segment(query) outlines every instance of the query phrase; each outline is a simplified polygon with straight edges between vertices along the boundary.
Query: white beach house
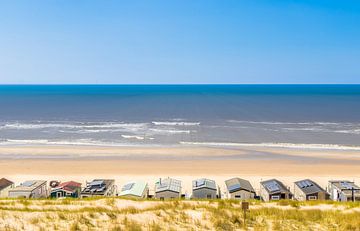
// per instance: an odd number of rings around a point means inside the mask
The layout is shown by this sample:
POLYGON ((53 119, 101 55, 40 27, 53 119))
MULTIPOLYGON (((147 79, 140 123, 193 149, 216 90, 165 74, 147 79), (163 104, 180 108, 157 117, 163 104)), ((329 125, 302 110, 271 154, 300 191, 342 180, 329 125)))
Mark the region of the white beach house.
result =
POLYGON ((330 198, 335 201, 360 201, 360 187, 355 184, 354 182, 346 180, 338 180, 336 181, 329 181, 328 190, 330 194, 330 198))
POLYGON ((149 188, 147 183, 142 181, 132 181, 134 182, 129 182, 124 185, 121 189, 119 196, 131 197, 142 198, 147 198, 149 193, 149 188))
POLYGON ((155 198, 162 199, 169 199, 180 198, 181 196, 181 188, 182 190, 181 182, 182 181, 171 178, 167 178, 163 179, 160 178, 158 182, 155 183, 155 198))
POLYGON ((8 197, 8 193, 10 189, 14 188, 14 183, 11 181, 4 178, 1 178, 0 181, 0 198, 3 198, 8 197))
POLYGON ((21 184, 18 186, 9 190, 9 197, 14 198, 44 198, 48 197, 48 193, 46 183, 46 181, 40 180, 32 180, 30 181, 26 181, 21 184))

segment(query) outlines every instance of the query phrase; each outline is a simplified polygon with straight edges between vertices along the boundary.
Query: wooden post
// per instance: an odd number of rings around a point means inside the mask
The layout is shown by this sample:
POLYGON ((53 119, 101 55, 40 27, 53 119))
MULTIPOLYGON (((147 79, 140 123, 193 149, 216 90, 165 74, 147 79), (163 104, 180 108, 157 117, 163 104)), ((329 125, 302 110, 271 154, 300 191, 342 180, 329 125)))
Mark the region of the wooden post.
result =
POLYGON ((244 225, 244 229, 246 226, 246 213, 248 209, 249 211, 249 202, 244 201, 241 203, 241 207, 243 211, 244 217, 243 215, 244 221, 243 220, 244 225))

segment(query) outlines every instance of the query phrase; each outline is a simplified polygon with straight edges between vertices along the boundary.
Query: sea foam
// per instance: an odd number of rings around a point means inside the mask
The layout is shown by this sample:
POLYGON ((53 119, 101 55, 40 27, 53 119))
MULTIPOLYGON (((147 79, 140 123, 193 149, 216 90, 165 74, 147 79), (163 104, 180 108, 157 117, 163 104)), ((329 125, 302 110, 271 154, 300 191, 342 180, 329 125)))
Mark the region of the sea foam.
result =
POLYGON ((347 150, 360 151, 360 146, 348 146, 344 145, 328 144, 306 144, 284 143, 237 143, 215 142, 180 142, 180 144, 185 145, 190 145, 211 146, 220 146, 225 147, 227 146, 232 147, 230 146, 239 147, 267 147, 282 148, 303 149, 309 149, 330 150, 347 150))

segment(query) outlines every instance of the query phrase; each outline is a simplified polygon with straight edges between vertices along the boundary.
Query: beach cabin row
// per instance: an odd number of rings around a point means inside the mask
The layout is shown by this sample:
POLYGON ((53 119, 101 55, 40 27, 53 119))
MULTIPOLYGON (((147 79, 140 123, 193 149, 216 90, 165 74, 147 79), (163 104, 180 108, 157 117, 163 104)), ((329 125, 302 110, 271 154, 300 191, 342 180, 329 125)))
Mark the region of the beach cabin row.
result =
POLYGON ((326 200, 330 199, 334 201, 360 201, 360 187, 353 182, 347 180, 329 181, 327 190, 324 189, 315 182, 309 179, 306 179, 294 182, 294 187, 293 194, 290 191, 290 189, 285 187, 283 183, 275 179, 270 180, 261 182, 260 190, 261 198, 265 201, 284 199, 291 199, 293 196, 295 200, 301 201, 314 200, 326 200))
POLYGON ((280 181, 276 179, 272 179, 260 182, 259 198, 257 197, 254 189, 251 185, 249 181, 238 178, 232 178, 232 179, 225 181, 229 199, 244 199, 242 200, 258 198, 264 201, 287 199, 294 199, 299 201, 314 200, 326 200, 330 199, 336 201, 360 201, 360 187, 353 182, 345 180, 337 181, 330 181, 327 190, 324 189, 315 182, 309 179, 306 179, 294 182, 294 189, 292 194, 289 187, 287 187, 280 181))
MULTIPOLYGON (((95 179, 90 182, 86 182, 86 186, 82 189, 82 184, 74 181, 62 182, 54 181, 50 181, 48 190, 46 181, 36 180, 26 181, 17 186, 11 181, 4 178, 0 179, 0 197, 21 198, 47 198, 45 197, 58 198, 68 197, 77 198, 84 198, 96 196, 118 196, 142 198, 154 197, 161 200, 185 197, 182 193, 182 185, 180 180, 175 179, 169 178, 160 178, 155 184, 153 195, 149 195, 149 187, 147 183, 140 181, 135 181, 127 183, 118 191, 114 179, 95 179)), ((288 199, 293 199, 301 201, 310 200, 326 200, 330 199, 336 201, 360 201, 360 187, 353 182, 345 180, 337 181, 330 181, 326 190, 310 179, 306 179, 294 182, 293 192, 280 181, 276 179, 272 179, 260 182, 259 196, 256 194, 255 190, 249 181, 241 178, 233 178, 225 181, 226 191, 223 196, 228 199, 237 199, 241 200, 258 199, 265 201, 288 199)), ((192 180, 192 193, 190 198, 199 199, 212 199, 221 198, 222 194, 219 187, 214 180, 204 178, 192 180)))

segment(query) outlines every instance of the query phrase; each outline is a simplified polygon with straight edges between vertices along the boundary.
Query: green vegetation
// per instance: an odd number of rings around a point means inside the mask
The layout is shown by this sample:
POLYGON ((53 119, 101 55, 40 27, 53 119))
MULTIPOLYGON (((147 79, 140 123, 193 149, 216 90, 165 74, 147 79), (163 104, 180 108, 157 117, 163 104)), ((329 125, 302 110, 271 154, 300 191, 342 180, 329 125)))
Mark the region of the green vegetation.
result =
POLYGON ((54 200, 50 199, 27 199, 0 199, 0 230, 115 230, 153 231, 168 230, 360 230, 360 202, 354 202, 341 203, 330 201, 316 201, 302 202, 287 200, 267 203, 256 201, 250 201, 250 209, 247 213, 245 222, 240 200, 232 200, 178 200, 168 201, 146 200, 135 200, 120 198, 92 198, 79 200, 73 199, 54 200))

